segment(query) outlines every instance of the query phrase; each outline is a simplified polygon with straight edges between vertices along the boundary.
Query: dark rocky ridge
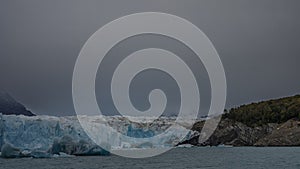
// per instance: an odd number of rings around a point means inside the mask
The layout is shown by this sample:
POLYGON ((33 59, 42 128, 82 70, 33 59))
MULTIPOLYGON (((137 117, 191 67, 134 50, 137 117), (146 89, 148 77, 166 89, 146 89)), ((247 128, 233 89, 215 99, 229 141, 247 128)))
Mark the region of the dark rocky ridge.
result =
MULTIPOLYGON (((297 119, 291 119, 286 122, 279 124, 271 123, 260 126, 254 127, 250 127, 240 122, 237 122, 227 118, 226 119, 222 119, 215 131, 209 139, 202 143, 198 143, 199 134, 197 134, 192 138, 181 143, 182 144, 191 144, 197 146, 216 146, 220 145, 243 146, 300 146, 300 121, 297 119)), ((199 122, 194 125, 193 130, 200 133, 204 122, 199 122)))
MULTIPOLYGON (((278 124, 273 124, 273 123, 257 127, 250 127, 240 122, 236 122, 230 119, 225 118, 227 119, 222 119, 217 128, 214 132, 210 137, 209 139, 202 143, 198 143, 199 134, 195 135, 195 137, 189 140, 187 140, 181 143, 182 144, 190 144, 198 146, 215 146, 221 145, 244 146, 251 146, 255 145, 256 142, 262 138, 263 138, 270 134, 276 127, 277 129, 278 124)), ((192 129, 192 130, 196 131, 200 133, 203 126, 204 122, 197 122, 192 129)))
POLYGON ((257 146, 300 146, 300 121, 299 121, 295 119, 291 119, 281 125, 279 125, 276 129, 272 131, 273 132, 265 137, 264 137, 257 141, 254 145, 257 146))
POLYGON ((18 102, 7 93, 3 92, 0 92, 0 113, 7 115, 13 115, 11 114, 17 115, 34 116, 36 115, 32 113, 32 112, 26 109, 22 104, 18 102))

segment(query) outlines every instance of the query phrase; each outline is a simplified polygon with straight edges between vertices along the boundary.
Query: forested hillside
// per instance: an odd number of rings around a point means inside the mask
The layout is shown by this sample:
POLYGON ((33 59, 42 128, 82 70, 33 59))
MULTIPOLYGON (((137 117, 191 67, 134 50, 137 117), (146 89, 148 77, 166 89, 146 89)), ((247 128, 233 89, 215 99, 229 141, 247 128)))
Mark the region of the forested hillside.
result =
POLYGON ((295 96, 278 99, 271 100, 267 101, 263 101, 258 103, 254 103, 246 105, 243 105, 239 107, 230 109, 229 112, 225 113, 223 117, 224 118, 228 118, 245 124, 252 127, 256 126, 260 126, 264 124, 271 123, 281 123, 285 122, 290 119, 295 118, 300 119, 300 95, 295 95, 295 96))

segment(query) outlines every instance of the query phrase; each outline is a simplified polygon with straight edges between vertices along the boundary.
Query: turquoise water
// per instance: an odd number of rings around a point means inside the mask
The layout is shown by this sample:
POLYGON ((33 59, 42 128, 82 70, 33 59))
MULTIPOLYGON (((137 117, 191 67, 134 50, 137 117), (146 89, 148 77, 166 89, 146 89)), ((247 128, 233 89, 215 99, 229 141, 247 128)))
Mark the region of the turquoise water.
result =
POLYGON ((176 148, 162 155, 145 159, 130 159, 112 155, 113 156, 100 157, 102 156, 94 157, 80 157, 62 158, 40 159, 32 159, 28 158, 20 159, 0 159, 0 169, 16 169, 20 168, 33 169, 56 169, 60 168, 65 169, 96 169, 101 168, 116 169, 136 169, 134 168, 143 169, 179 169, 188 168, 231 169, 235 168, 254 169, 263 169, 267 168, 274 169, 300 169, 300 147, 265 147, 261 148, 255 147, 236 147, 232 148, 212 147, 202 147, 198 148, 176 148))

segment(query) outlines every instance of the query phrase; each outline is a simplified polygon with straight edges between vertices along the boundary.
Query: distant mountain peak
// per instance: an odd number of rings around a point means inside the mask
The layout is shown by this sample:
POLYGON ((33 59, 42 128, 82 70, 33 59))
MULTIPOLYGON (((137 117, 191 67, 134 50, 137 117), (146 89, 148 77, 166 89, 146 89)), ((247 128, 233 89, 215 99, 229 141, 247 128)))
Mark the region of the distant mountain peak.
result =
POLYGON ((0 92, 0 113, 7 115, 13 115, 11 114, 17 115, 34 116, 36 115, 31 112, 32 111, 27 110, 25 106, 18 102, 10 95, 6 92, 0 92))

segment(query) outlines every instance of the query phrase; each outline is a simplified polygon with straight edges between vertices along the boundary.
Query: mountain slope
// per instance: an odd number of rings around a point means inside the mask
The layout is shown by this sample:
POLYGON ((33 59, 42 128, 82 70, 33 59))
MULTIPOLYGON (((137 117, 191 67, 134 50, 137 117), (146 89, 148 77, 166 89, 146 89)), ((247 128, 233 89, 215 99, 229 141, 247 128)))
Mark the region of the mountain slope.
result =
POLYGON ((7 93, 3 92, 0 92, 0 113, 7 115, 11 115, 13 114, 17 115, 34 116, 34 114, 25 108, 22 104, 18 102, 7 93))
MULTIPOLYGON (((220 145, 247 146, 300 146, 300 94, 295 96, 249 104, 250 105, 243 105, 237 108, 232 108, 229 112, 224 114, 217 128, 208 140, 203 143, 198 142, 199 134, 190 139, 183 142, 182 144, 191 144, 201 146, 205 146, 209 145, 214 146, 220 145)), ((196 131, 200 133, 205 121, 201 121, 194 124, 192 130, 196 131)))

